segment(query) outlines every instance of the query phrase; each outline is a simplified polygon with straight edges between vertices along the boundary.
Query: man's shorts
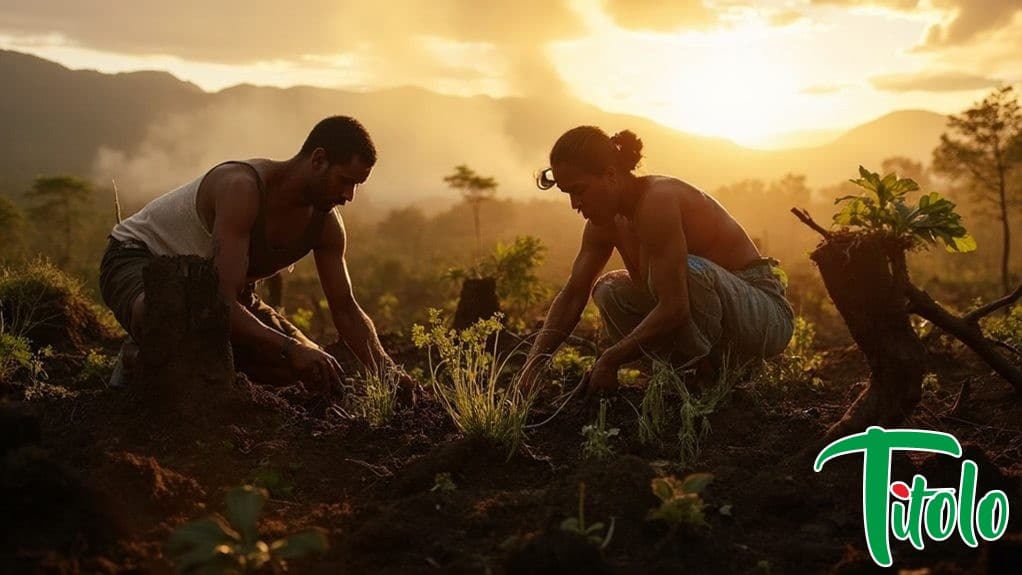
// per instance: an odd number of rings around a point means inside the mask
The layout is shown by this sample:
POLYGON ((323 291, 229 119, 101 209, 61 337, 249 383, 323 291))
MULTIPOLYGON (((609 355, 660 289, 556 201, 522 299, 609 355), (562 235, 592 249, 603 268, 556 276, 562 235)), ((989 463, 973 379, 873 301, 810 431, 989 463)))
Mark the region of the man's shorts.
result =
MULTIPOLYGON (((689 255, 688 260, 688 284, 690 315, 686 323, 646 351, 648 355, 666 357, 674 364, 690 365, 707 355, 717 363, 726 355, 735 365, 780 354, 788 344, 793 330, 794 312, 785 298, 785 287, 773 271, 777 262, 765 257, 741 271, 731 272, 704 258, 689 255)), ((614 270, 603 275, 593 288, 593 299, 600 311, 608 336, 615 342, 631 332, 657 304, 649 283, 636 286, 626 270, 614 270)))
MULTIPOLYGON (((154 256, 144 243, 132 240, 122 241, 111 238, 100 264, 100 291, 105 304, 110 308, 120 324, 127 332, 131 324, 131 306, 137 296, 144 291, 142 272, 154 256)), ((264 324, 278 332, 297 338, 300 331, 282 315, 261 300, 254 292, 254 284, 249 284, 239 298, 239 302, 264 324)), ((236 345, 235 354, 237 358, 239 351, 236 345)))

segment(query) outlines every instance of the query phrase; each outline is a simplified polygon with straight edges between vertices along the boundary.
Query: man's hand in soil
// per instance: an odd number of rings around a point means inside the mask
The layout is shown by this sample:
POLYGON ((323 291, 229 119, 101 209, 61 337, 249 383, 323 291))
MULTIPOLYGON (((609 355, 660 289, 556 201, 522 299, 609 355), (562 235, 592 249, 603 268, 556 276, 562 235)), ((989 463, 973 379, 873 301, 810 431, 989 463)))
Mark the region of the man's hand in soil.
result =
POLYGON ((397 400, 400 405, 411 407, 417 403, 419 392, 421 388, 420 383, 408 374, 405 371, 401 366, 392 363, 389 368, 391 371, 397 386, 396 394, 397 400))
POLYGON ((586 400, 593 400, 616 390, 619 384, 617 375, 618 371, 618 364, 608 359, 605 355, 598 358, 590 370, 586 375, 584 381, 584 385, 586 389, 586 400))
POLYGON ((321 349, 302 343, 295 343, 288 355, 291 367, 299 378, 313 394, 324 394, 333 389, 340 389, 342 384, 341 378, 343 371, 335 358, 321 349))

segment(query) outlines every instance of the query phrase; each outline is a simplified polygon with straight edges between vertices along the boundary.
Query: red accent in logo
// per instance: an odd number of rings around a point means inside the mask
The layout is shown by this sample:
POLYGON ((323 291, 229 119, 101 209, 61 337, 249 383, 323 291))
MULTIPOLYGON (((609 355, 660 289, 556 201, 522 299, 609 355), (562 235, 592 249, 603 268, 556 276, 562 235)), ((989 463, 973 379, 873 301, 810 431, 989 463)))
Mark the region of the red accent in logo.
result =
POLYGON ((910 492, 908 487, 905 483, 901 482, 896 482, 891 485, 891 492, 897 497, 901 499, 908 499, 910 492))

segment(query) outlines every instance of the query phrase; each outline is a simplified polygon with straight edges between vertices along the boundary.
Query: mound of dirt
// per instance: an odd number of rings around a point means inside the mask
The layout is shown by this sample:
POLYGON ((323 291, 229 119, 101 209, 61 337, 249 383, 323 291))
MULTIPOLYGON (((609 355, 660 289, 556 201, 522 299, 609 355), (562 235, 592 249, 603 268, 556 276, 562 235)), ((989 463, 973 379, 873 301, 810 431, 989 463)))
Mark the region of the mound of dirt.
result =
POLYGON ((168 517, 197 515, 202 509, 201 501, 205 496, 205 491, 196 481, 161 465, 155 457, 121 451, 105 453, 105 462, 98 469, 90 483, 94 491, 103 495, 110 504, 110 512, 116 519, 122 531, 127 532, 147 531, 168 517))
POLYGON ((558 530, 548 532, 531 540, 522 547, 509 555, 506 566, 507 572, 512 575, 610 574, 614 572, 601 555, 598 547, 577 534, 558 530))
POLYGON ((552 486, 548 493, 550 508, 563 510, 562 518, 577 514, 579 484, 585 482, 585 502, 586 516, 594 521, 604 521, 612 517, 639 522, 644 521, 648 510, 657 506, 660 502, 651 492, 651 482, 656 474, 647 461, 633 455, 624 455, 605 462, 589 462, 559 484, 552 486))
POLYGON ((0 310, 8 331, 29 338, 35 349, 50 346, 57 352, 67 354, 84 354, 88 349, 107 344, 116 337, 116 333, 99 319, 98 310, 82 292, 80 283, 67 275, 48 262, 37 261, 22 269, 5 268, 0 276, 0 310))

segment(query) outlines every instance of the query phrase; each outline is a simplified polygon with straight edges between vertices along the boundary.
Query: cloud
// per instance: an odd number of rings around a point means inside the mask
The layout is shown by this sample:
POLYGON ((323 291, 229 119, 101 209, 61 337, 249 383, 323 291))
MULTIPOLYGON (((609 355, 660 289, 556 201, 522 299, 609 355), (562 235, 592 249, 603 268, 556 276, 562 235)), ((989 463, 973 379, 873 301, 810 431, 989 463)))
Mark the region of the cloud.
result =
POLYGON ((962 45, 980 35, 1006 27, 1012 23, 1016 15, 1022 11, 1022 3, 1017 0, 985 0, 979 1, 957 0, 940 0, 937 5, 942 5, 955 10, 955 16, 947 23, 934 25, 929 28, 924 43, 924 48, 936 48, 947 46, 962 45))
POLYGON ((702 0, 678 0, 674 1, 652 0, 604 0, 602 9, 620 26, 626 28, 648 30, 661 32, 672 31, 682 28, 705 28, 713 26, 719 22, 718 12, 708 7, 702 0))
POLYGON ((931 25, 919 47, 925 49, 936 49, 951 46, 963 45, 976 38, 1007 27, 1014 21, 1016 15, 1022 12, 1022 3, 1017 0, 830 0, 810 0, 814 4, 821 4, 845 6, 877 6, 905 12, 925 10, 932 6, 945 14, 944 21, 931 25))
POLYGON ((870 78, 870 82, 875 89, 891 92, 909 92, 914 91, 937 92, 946 92, 965 91, 989 88, 998 84, 998 80, 990 78, 962 72, 942 72, 940 73, 903 74, 879 76, 870 78))
POLYGON ((806 16, 800 12, 793 10, 782 10, 768 14, 768 20, 769 24, 776 27, 784 27, 799 21, 803 19, 806 16))
POLYGON ((287 6, 265 0, 179 0, 175 2, 124 2, 120 0, 0 0, 0 34, 24 38, 57 36, 70 45, 101 51, 133 55, 172 55, 189 61, 236 65, 273 62, 293 63, 355 56, 366 77, 385 78, 391 85, 435 73, 442 78, 473 77, 481 81, 511 69, 509 91, 522 93, 538 89, 532 78, 544 78, 545 89, 562 89, 545 58, 545 44, 585 33, 584 22, 566 1, 529 0, 489 2, 484 6, 471 0, 389 0, 385 2, 302 0, 287 6), (455 65, 443 60, 428 44, 438 42, 479 52, 476 61, 455 65))

